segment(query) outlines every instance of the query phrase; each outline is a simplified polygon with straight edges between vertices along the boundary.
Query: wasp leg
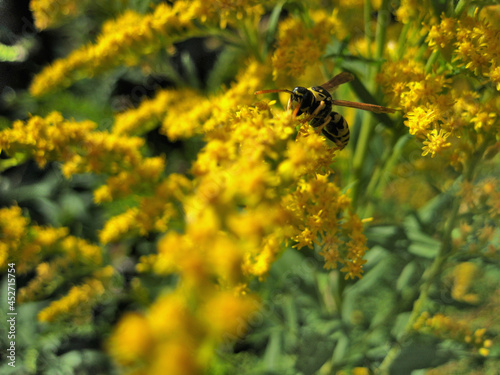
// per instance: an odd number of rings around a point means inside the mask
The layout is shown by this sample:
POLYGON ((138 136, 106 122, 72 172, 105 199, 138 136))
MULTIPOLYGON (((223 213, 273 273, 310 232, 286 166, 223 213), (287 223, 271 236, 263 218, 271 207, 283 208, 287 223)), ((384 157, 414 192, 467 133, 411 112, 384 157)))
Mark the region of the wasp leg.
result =
POLYGON ((304 118, 304 123, 308 122, 312 119, 316 117, 320 111, 324 109, 325 105, 326 105, 324 101, 321 101, 317 108, 315 109, 313 113, 309 115, 305 120, 304 118))
POLYGON ((319 134, 323 129, 332 119, 331 115, 329 115, 324 119, 323 123, 315 128, 316 132, 319 134))
MULTIPOLYGON (((292 116, 294 119, 296 118, 299 111, 301 107, 302 103, 303 102, 299 102, 297 106, 293 109, 292 116)), ((291 108, 292 110, 292 100, 291 96, 288 102, 287 109, 288 112, 291 108)))

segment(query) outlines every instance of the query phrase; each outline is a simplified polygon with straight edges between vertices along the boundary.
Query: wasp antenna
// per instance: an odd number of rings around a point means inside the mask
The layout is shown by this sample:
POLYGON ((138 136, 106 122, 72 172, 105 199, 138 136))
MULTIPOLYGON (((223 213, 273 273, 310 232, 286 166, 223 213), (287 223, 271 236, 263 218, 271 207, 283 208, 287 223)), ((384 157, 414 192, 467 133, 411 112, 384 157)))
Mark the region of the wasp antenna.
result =
POLYGON ((271 89, 269 90, 262 90, 254 92, 254 95, 257 95, 271 93, 285 92, 291 94, 292 94, 292 91, 285 89, 271 89))

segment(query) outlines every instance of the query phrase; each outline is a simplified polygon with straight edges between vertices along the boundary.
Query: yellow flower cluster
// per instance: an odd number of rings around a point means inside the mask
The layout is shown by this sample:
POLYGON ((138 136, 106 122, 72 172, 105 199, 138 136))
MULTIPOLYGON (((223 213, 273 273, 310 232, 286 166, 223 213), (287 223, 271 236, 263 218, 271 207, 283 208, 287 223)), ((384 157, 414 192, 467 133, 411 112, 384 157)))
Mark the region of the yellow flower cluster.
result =
POLYGON ((132 171, 128 170, 118 171, 116 175, 109 177, 106 184, 97 189, 94 193, 94 199, 96 203, 101 203, 128 196, 133 192, 137 192, 150 191, 151 187, 151 183, 156 182, 160 177, 165 167, 165 161, 163 157, 153 157, 143 159, 143 164, 136 164, 136 167, 132 171))
POLYGON ((448 339, 464 343, 473 347, 477 350, 480 355, 485 356, 489 355, 489 349, 493 344, 492 340, 485 337, 486 331, 484 328, 472 331, 469 327, 466 321, 457 321, 452 318, 439 313, 431 317, 428 312, 423 312, 414 324, 414 329, 420 332, 434 335, 443 339, 448 339))
POLYGON ((88 0, 81 1, 69 0, 30 0, 30 9, 32 12, 36 27, 40 30, 53 27, 58 26, 60 22, 77 16, 80 12, 84 10, 85 4, 88 0))
MULTIPOLYGON (((433 58, 425 67, 409 57, 398 61, 389 62, 385 64, 379 77, 379 81, 388 97, 392 98, 392 105, 400 107, 406 114, 407 119, 405 123, 410 133, 423 140, 423 155, 435 156, 449 149, 453 150, 448 155, 455 167, 460 167, 473 151, 492 144, 499 129, 500 100, 492 87, 486 87, 480 94, 476 89, 488 79, 499 89, 498 65, 500 53, 500 29, 497 23, 488 23, 481 13, 476 13, 473 17, 465 15, 458 19, 443 16, 440 22, 431 17, 425 27, 430 29, 427 38, 429 53, 433 52, 433 58), (466 81, 458 68, 453 74, 446 74, 447 68, 442 65, 450 63, 468 70, 473 78, 466 81)), ((408 48, 407 55, 423 52, 413 48, 408 48)))
MULTIPOLYGON (((7 267, 7 264, 15 260, 14 255, 21 253, 22 240, 25 238, 26 233, 29 222, 29 220, 22 215, 22 211, 20 207, 14 206, 13 207, 0 209, 0 236, 2 240, 0 243, 0 268, 3 272, 7 267)), ((17 257, 22 259, 19 255, 17 257)))
MULTIPOLYGON (((181 199, 191 186, 191 182, 184 176, 176 174, 172 174, 163 180, 154 187, 151 195, 146 195, 140 198, 137 206, 129 209, 123 213, 110 218, 106 223, 99 235, 100 241, 104 244, 118 241, 121 239, 135 235, 145 236, 152 232, 162 232, 168 230, 168 224, 172 219, 181 217, 178 206, 181 199)), ((95 192, 95 200, 99 199, 101 191, 107 189, 108 185, 104 185, 95 192)))
POLYGON ((122 65, 132 66, 137 65, 141 57, 159 50, 171 44, 179 33, 184 33, 193 27, 192 22, 196 15, 190 2, 178 1, 172 6, 165 3, 158 4, 152 13, 144 15, 128 10, 117 19, 106 23, 95 44, 90 43, 74 51, 67 57, 56 61, 36 76, 30 88, 31 95, 40 96, 57 89, 67 87, 77 80, 91 77, 106 70, 122 65))
POLYGON ((59 161, 64 163, 62 168, 63 174, 67 177, 77 173, 86 173, 90 172, 110 175, 106 185, 96 190, 95 198, 97 202, 104 202, 128 195, 133 191, 138 192, 151 190, 150 184, 159 180, 165 167, 165 160, 160 157, 145 158, 140 150, 145 141, 138 137, 130 137, 113 133, 95 131, 96 124, 90 121, 77 122, 64 119, 60 113, 54 112, 44 118, 35 115, 25 122, 21 121, 15 121, 11 129, 6 129, 0 132, 0 147, 8 154, 13 156, 17 153, 34 158, 40 167, 44 167, 48 161, 59 161))
POLYGON ((315 244, 322 248, 320 254, 324 256, 326 268, 336 268, 339 261, 343 266, 340 270, 345 273, 347 278, 361 277, 363 264, 367 261, 362 259, 366 250, 366 239, 362 233, 362 227, 360 219, 354 214, 345 217, 340 224, 336 215, 350 208, 350 201, 346 196, 341 194, 339 188, 329 182, 327 175, 318 175, 315 179, 307 181, 301 180, 296 192, 285 198, 285 204, 300 224, 294 228, 293 240, 297 242, 296 247, 311 247, 315 244))
MULTIPOLYGON (((235 0, 231 1, 223 0, 208 0, 206 1, 191 1, 192 5, 198 18, 203 22, 211 21, 212 23, 216 23, 217 21, 222 29, 226 28, 228 24, 233 27, 238 26, 238 23, 244 19, 246 20, 251 19, 258 22, 265 10, 260 0, 235 0)), ((266 6, 272 6, 277 1, 268 1, 266 6)))
MULTIPOLYGON (((120 113, 116 115, 113 127, 113 133, 123 135, 139 135, 144 134, 157 126, 170 111, 174 111, 177 118, 176 127, 180 129, 183 124, 192 124, 194 123, 186 120, 186 116, 192 116, 191 111, 199 111, 201 107, 206 107, 206 99, 190 89, 182 89, 178 90, 160 90, 153 99, 146 99, 137 107, 120 113), (182 124, 179 124, 180 114, 184 114, 182 117, 182 124)), ((191 136, 197 127, 194 125, 179 133, 187 136, 191 136)), ((175 139, 180 136, 172 133, 169 138, 175 139)))
POLYGON ((442 17, 441 23, 432 27, 428 36, 429 45, 435 49, 443 50, 446 55, 450 55, 453 62, 471 71, 477 76, 489 77, 500 92, 500 29, 497 24, 491 24, 477 15, 475 17, 465 16, 460 19, 444 17, 442 17))
POLYGON ((404 24, 411 22, 411 20, 416 19, 423 14, 429 13, 426 12, 425 3, 421 2, 417 0, 401 0, 400 4, 395 13, 396 17, 404 24))
POLYGON ((22 215, 22 211, 20 207, 16 206, 0 209, 0 235, 2 239, 0 246, 2 256, 0 266, 1 269, 5 269, 7 263, 14 262, 18 273, 27 273, 35 267, 47 256, 63 255, 73 262, 77 262, 83 265, 93 266, 101 264, 101 257, 100 248, 87 242, 68 235, 68 228, 55 228, 30 225, 30 220, 22 215))
POLYGON ((22 211, 18 206, 0 209, 0 252, 1 256, 0 269, 5 269, 8 263, 16 263, 16 273, 23 274, 34 271, 35 275, 28 284, 19 290, 18 301, 20 303, 45 298, 62 285, 69 280, 75 280, 93 273, 95 278, 71 290, 69 294, 56 301, 46 309, 41 312, 39 318, 48 321, 58 319, 59 314, 65 314, 68 318, 72 314, 87 308, 89 295, 94 293, 93 301, 97 302, 98 298, 104 293, 104 280, 108 280, 114 271, 111 267, 102 267, 102 249, 98 246, 76 237, 69 235, 67 228, 57 228, 43 227, 30 224, 30 220, 22 216, 22 211))
MULTIPOLYGON (((219 0, 201 1, 186 1, 180 0, 171 5, 164 3, 157 4, 151 13, 143 15, 128 9, 116 19, 105 23, 95 43, 89 43, 72 52, 69 56, 59 59, 36 76, 31 85, 30 91, 33 96, 42 96, 55 90, 68 87, 76 81, 86 78, 91 78, 105 71, 122 65, 135 66, 139 64, 144 57, 172 45, 177 40, 184 39, 192 34, 195 27, 194 20, 212 24, 218 22, 224 27, 228 24, 239 23, 243 17, 253 17, 256 24, 264 12, 264 8, 258 1, 246 0, 228 2, 219 0)), ((37 9, 35 13, 36 23, 43 27, 48 26, 50 22, 45 15, 45 9, 53 9, 52 2, 37 1, 31 6, 37 9)), ((71 12, 79 11, 70 0, 67 6, 71 8, 71 12)))
POLYGON ((173 141, 216 130, 220 127, 219 123, 224 121, 239 106, 252 103, 255 99, 253 94, 269 74, 269 67, 250 58, 246 63, 246 67, 238 74, 236 83, 219 95, 207 98, 192 90, 187 89, 159 91, 154 98, 145 100, 136 108, 128 110, 116 115, 113 133, 130 135, 143 134, 157 126, 158 121, 162 123, 160 131, 173 141))
POLYGON ((326 46, 335 30, 337 24, 334 12, 329 17, 325 12, 321 11, 312 13, 312 17, 315 21, 312 26, 307 26, 302 19, 295 17, 291 17, 280 23, 278 32, 277 47, 272 56, 273 76, 274 80, 279 82, 279 84, 283 84, 283 78, 292 77, 296 80, 303 76, 308 67, 315 64, 323 54, 326 46))
POLYGON ((499 128, 498 114, 500 113, 500 100, 496 99, 486 100, 473 91, 473 87, 462 88, 463 82, 459 76, 454 79, 445 78, 445 74, 426 73, 423 65, 410 60, 402 60, 397 62, 386 63, 378 78, 393 106, 402 108, 407 118, 405 124, 409 129, 409 133, 423 140, 423 156, 429 154, 433 157, 454 145, 453 152, 449 157, 453 160, 456 167, 464 161, 473 151, 481 146, 491 145, 499 128))
POLYGON ((34 116, 25 122, 19 120, 14 122, 11 129, 6 129, 0 132, 0 149, 2 149, 10 155, 21 153, 28 157, 33 157, 40 167, 44 167, 48 161, 67 161, 75 157, 75 149, 85 137, 89 133, 96 128, 96 124, 90 121, 77 122, 73 121, 66 121, 58 112, 53 112, 45 118, 34 116))
POLYGON ((85 281, 82 285, 72 287, 67 295, 58 300, 53 302, 47 307, 39 312, 38 319, 42 322, 67 321, 68 319, 79 324, 88 321, 92 318, 92 309, 96 303, 100 301, 108 288, 115 270, 112 267, 108 266, 95 272, 93 276, 85 281))

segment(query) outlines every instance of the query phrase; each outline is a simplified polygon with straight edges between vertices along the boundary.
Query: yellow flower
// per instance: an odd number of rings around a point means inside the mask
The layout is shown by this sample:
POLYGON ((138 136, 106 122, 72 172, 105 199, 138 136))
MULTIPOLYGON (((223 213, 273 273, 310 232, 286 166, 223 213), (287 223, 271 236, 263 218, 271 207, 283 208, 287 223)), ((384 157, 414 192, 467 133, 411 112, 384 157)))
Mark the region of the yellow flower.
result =
POLYGON ((397 18, 404 24, 408 23, 412 20, 417 18, 421 13, 423 11, 422 6, 420 2, 416 0, 402 0, 398 8, 395 13, 397 18))
POLYGON ((437 152, 439 153, 446 148, 450 147, 451 143, 445 141, 451 134, 446 132, 442 129, 438 131, 434 128, 429 135, 427 140, 423 142, 424 146, 422 155, 425 156, 430 153, 433 158, 437 152))
POLYGON ((435 115, 433 111, 429 111, 429 109, 421 107, 417 107, 414 111, 408 113, 407 116, 408 120, 404 123, 409 129, 410 134, 420 136, 427 134, 427 130, 431 127, 434 120, 435 119, 435 115))
POLYGON ((497 118, 497 114, 493 112, 478 112, 470 121, 474 124, 474 128, 476 131, 482 129, 486 131, 488 131, 490 127, 494 124, 497 118))

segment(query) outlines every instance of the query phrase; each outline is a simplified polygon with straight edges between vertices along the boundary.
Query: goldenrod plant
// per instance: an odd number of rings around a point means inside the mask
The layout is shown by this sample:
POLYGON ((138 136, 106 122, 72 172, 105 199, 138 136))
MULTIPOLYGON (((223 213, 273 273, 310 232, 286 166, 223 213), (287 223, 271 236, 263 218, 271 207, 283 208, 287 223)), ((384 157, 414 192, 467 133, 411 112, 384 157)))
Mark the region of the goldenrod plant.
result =
POLYGON ((9 98, 12 111, 0 121, 0 190, 0 265, 4 290, 13 291, 16 299, 1 298, 2 314, 17 313, 15 323, 2 332, 0 340, 11 351, 0 367, 2 374, 132 374, 136 375, 253 374, 496 374, 500 367, 498 333, 500 216, 499 152, 500 108, 500 6, 488 1, 270 1, 246 0, 109 1, 105 4, 82 1, 30 0, 36 30, 72 36, 54 61, 39 67, 29 86, 9 98), (314 88, 343 72, 346 79, 332 88, 334 115, 322 111, 329 96, 314 88), (306 87, 313 100, 287 103, 294 87, 306 87), (335 124, 342 124, 343 144, 336 143, 335 124))

